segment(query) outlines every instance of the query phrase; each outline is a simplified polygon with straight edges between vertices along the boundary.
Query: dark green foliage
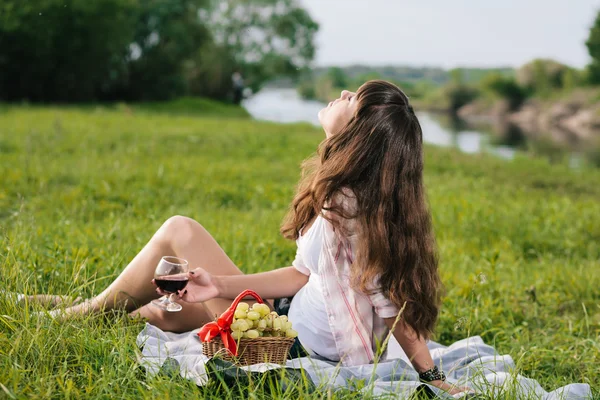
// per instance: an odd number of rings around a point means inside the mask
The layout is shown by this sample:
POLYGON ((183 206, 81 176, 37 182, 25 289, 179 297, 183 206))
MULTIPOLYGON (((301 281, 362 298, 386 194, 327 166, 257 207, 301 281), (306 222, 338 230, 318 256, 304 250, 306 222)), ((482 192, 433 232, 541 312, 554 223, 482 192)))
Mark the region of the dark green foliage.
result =
POLYGON ((470 86, 456 83, 452 83, 445 86, 442 90, 442 95, 447 102, 449 111, 454 114, 463 106, 469 103, 475 99, 479 95, 476 89, 470 86))
POLYGON ((0 97, 5 100, 58 101, 86 101, 102 99, 157 99, 168 98, 185 93, 186 84, 182 71, 182 61, 209 37, 208 31, 198 20, 197 11, 204 6, 205 0, 153 0, 149 1, 129 0, 37 0, 25 2, 18 0, 4 0, 1 10, 0 45, 2 52, 0 59, 0 97))
MULTIPOLYGON (((217 50, 211 57, 217 64, 225 66, 227 71, 238 70, 242 75, 247 86, 256 92, 267 80, 282 76, 298 76, 300 71, 310 63, 315 53, 314 38, 319 26, 302 7, 298 0, 262 0, 258 1, 236 0, 213 0, 213 5, 207 13, 203 14, 202 20, 206 23, 213 35, 217 50)), ((223 81, 220 97, 228 93, 232 83, 223 81)), ((210 74, 218 76, 218 71, 213 70, 210 74)))
POLYGON ((499 74, 490 74, 482 80, 481 85, 483 89, 493 93, 508 101, 510 109, 515 110, 520 106, 527 97, 527 91, 518 84, 513 77, 506 77, 499 74))
POLYGON ((308 64, 314 56, 313 35, 319 27, 294 0, 251 2, 230 0, 226 11, 222 2, 207 0, 3 0, 0 4, 0 100, 17 101, 21 100, 73 102, 105 100, 160 100, 190 94, 226 100, 231 90, 231 74, 239 69, 250 87, 257 90, 264 81, 279 75, 295 75, 298 68, 308 64), (248 42, 249 33, 261 32, 254 41, 248 42))
POLYGON ((208 42, 194 52, 193 57, 184 64, 185 72, 189 93, 192 94, 222 100, 228 99, 232 90, 232 75, 237 68, 237 64, 233 55, 227 47, 219 45, 213 42, 208 42))
POLYGON ((137 5, 136 0, 37 0, 33 1, 3 0, 0 5, 0 98, 7 100, 20 100, 45 101, 49 100, 68 101, 88 100, 111 91, 126 71, 127 51, 135 30, 135 12, 137 5))
POLYGON ((187 84, 183 70, 184 65, 183 61, 190 59, 197 49, 210 40, 210 34, 207 28, 198 18, 198 12, 207 6, 207 0, 147 0, 139 2, 138 14, 135 35, 132 45, 140 53, 130 57, 128 65, 128 74, 122 83, 123 87, 123 93, 115 93, 117 98, 132 100, 167 99, 181 95, 187 92, 187 84))
POLYGON ((600 12, 598 12, 595 20, 590 32, 588 39, 585 44, 592 59, 592 62, 588 66, 588 78, 590 83, 595 84, 600 84, 600 12))

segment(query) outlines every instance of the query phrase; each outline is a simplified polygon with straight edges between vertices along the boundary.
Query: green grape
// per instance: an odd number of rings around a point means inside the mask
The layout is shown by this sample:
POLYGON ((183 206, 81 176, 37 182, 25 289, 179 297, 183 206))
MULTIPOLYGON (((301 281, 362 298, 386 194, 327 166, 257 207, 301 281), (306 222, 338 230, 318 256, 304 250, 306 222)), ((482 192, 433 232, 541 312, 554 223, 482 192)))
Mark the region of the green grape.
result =
POLYGON ((281 318, 274 318, 273 321, 273 326, 272 324, 273 329, 278 330, 280 330, 282 327, 282 323, 280 319, 281 318))
POLYGON ((236 309, 236 310, 234 314, 235 318, 239 319, 243 319, 247 317, 247 312, 240 309, 236 309))
POLYGON ((266 323, 266 327, 268 328, 272 328, 273 326, 273 317, 269 315, 265 318, 266 323))
POLYGON ((249 331, 244 332, 244 337, 246 337, 252 339, 258 338, 260 336, 258 331, 253 329, 251 330, 247 330, 249 331))
POLYGON ((273 311, 268 315, 271 315, 275 317, 276 317, 280 316, 276 313, 278 312, 273 311))
POLYGON ((239 321, 235 321, 230 325, 230 329, 233 331, 240 330, 240 325, 239 321))
POLYGON ((259 324, 260 320, 254 320, 252 325, 253 328, 257 328, 259 324))
POLYGON ((298 336, 298 332, 292 329, 288 329, 285 333, 286 337, 294 338, 298 336))
POLYGON ((243 337, 243 332, 242 332, 238 330, 235 330, 231 332, 233 339, 238 340, 243 337))
POLYGON ((286 322, 288 321, 288 317, 285 315, 283 315, 279 317, 282 322, 286 322))
POLYGON ((248 303, 242 302, 241 302, 237 304, 236 310, 243 310, 241 311, 247 312, 250 307, 248 303))
POLYGON ((270 314, 271 308, 268 306, 270 305, 264 304, 264 307, 262 307, 264 316, 268 315, 270 314))
POLYGON ((291 329, 292 329, 292 323, 288 321, 289 322, 285 322, 284 326, 282 328, 283 331, 287 331, 291 329))
POLYGON ((252 320, 257 320, 261 317, 259 313, 255 311, 248 311, 247 314, 247 319, 252 320))
POLYGON ((266 330, 267 325, 267 321, 263 319, 259 321, 256 328, 260 331, 264 331, 265 328, 266 330))
POLYGON ((253 309, 254 311, 259 312, 262 318, 270 313, 270 307, 269 309, 268 305, 264 304, 256 303, 258 304, 254 304, 253 309))
POLYGON ((238 330, 242 331, 246 331, 250 329, 250 325, 246 319, 242 319, 237 321, 239 325, 238 326, 238 330))

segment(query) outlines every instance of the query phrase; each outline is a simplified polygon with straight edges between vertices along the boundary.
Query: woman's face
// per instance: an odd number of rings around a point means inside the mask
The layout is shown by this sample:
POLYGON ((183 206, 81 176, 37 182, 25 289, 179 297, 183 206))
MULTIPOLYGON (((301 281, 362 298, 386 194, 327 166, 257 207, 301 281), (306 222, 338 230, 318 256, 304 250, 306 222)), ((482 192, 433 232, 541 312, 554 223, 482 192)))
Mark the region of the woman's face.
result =
POLYGON ((328 138, 336 134, 350 121, 354 114, 357 106, 356 93, 343 90, 339 98, 329 103, 329 105, 321 110, 318 114, 319 120, 328 138))

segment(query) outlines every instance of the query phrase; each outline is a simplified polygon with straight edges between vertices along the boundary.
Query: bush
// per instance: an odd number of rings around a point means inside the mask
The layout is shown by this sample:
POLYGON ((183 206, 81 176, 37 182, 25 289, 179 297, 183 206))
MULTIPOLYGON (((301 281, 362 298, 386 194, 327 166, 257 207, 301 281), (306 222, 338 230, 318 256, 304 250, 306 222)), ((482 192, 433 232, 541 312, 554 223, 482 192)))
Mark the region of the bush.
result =
POLYGON ((298 92, 302 98, 307 99, 317 99, 317 94, 316 90, 315 85, 312 81, 308 80, 307 80, 300 82, 297 87, 298 92))
POLYGON ((536 59, 524 65, 517 70, 517 83, 527 91, 538 94, 545 95, 554 90, 561 89, 565 86, 565 79, 567 75, 573 69, 565 65, 550 59, 536 59))
POLYGON ((482 89, 508 101, 509 106, 511 110, 516 110, 523 102, 527 97, 527 91, 518 84, 514 78, 505 76, 495 73, 487 75, 482 81, 481 84, 482 89))
POLYGON ((441 92, 442 96, 447 104, 450 112, 454 114, 463 106, 469 103, 478 97, 479 93, 476 89, 470 86, 462 84, 452 83, 443 87, 441 92))

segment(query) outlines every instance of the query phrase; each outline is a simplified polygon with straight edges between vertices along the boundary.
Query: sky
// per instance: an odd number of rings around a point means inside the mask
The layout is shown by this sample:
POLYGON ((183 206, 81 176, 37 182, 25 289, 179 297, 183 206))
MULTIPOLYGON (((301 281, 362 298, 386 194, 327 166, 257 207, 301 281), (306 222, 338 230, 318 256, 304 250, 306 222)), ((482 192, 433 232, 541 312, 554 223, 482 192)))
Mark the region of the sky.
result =
POLYGON ((317 41, 316 65, 321 66, 359 64, 384 65, 438 66, 446 68, 461 66, 485 67, 496 66, 520 66, 535 58, 550 58, 577 67, 584 67, 590 60, 584 43, 600 7, 600 0, 298 0, 320 25, 317 41))

